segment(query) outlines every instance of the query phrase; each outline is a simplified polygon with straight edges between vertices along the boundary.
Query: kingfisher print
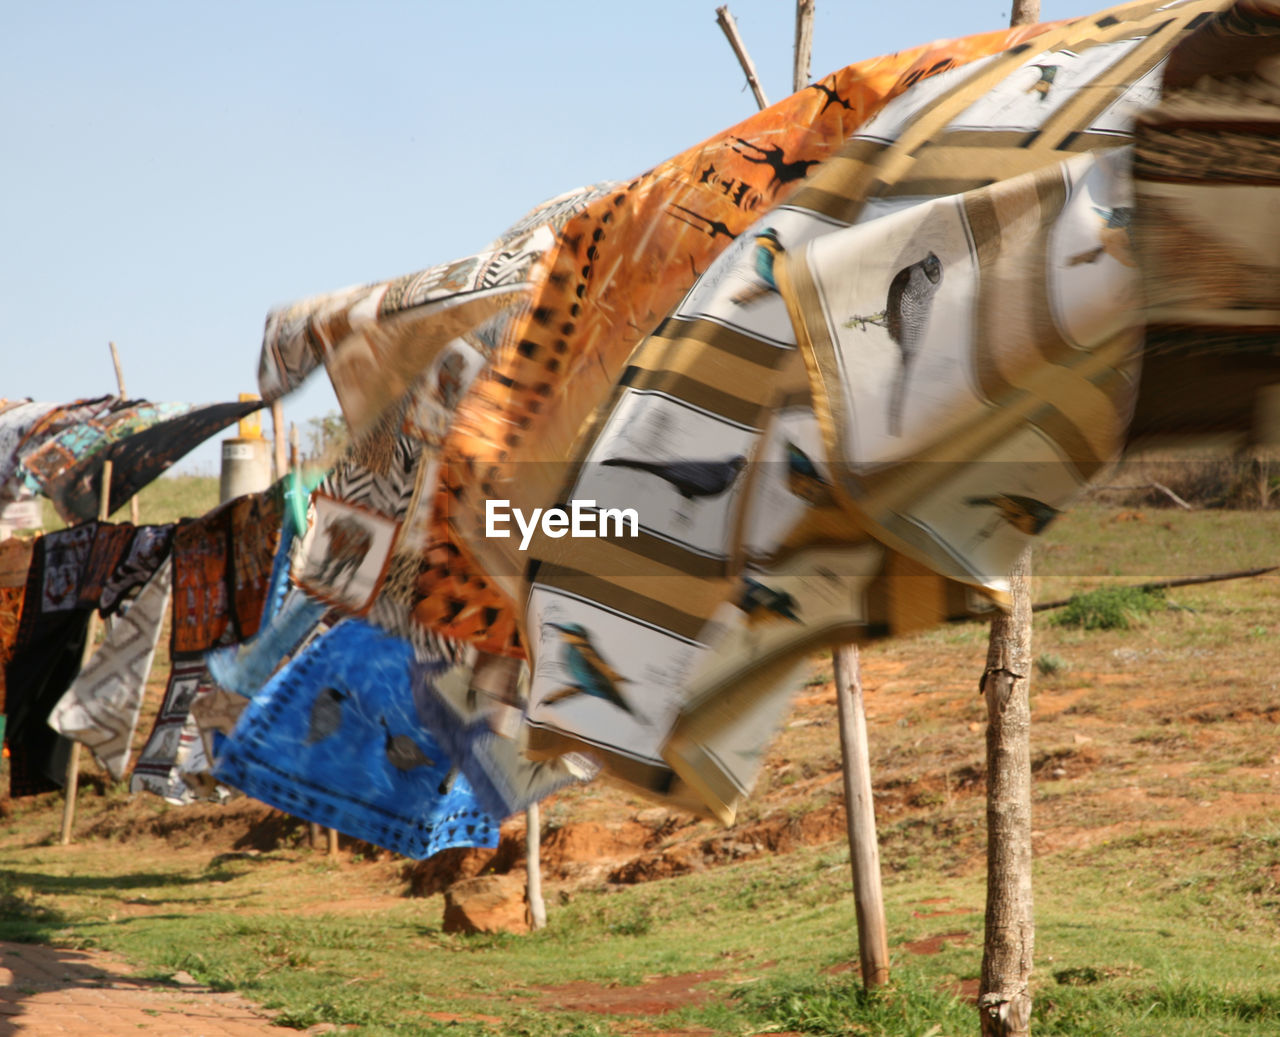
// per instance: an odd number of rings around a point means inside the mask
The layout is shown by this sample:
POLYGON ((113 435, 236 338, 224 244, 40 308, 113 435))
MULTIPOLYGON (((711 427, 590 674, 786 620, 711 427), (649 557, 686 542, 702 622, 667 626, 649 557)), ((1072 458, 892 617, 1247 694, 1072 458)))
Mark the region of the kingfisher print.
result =
POLYGON ((556 691, 546 697, 545 704, 551 705, 582 693, 605 701, 634 716, 634 711, 621 694, 619 685, 628 681, 602 658, 593 643, 589 632, 579 623, 550 623, 549 626, 560 633, 563 645, 563 661, 574 682, 571 686, 556 691))
POLYGON ((771 227, 766 227, 756 236, 753 257, 752 271, 759 280, 740 291, 731 298, 732 303, 739 306, 748 306, 771 292, 777 293, 777 288, 774 270, 775 260, 785 251, 776 231, 771 227))

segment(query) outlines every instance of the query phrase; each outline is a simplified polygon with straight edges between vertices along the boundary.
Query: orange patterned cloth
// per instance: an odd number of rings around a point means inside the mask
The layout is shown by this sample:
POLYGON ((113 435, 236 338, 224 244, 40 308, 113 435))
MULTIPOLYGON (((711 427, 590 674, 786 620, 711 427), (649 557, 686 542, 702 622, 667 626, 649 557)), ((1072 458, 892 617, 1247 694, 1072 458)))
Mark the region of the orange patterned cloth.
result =
POLYGON ((939 42, 851 65, 673 158, 590 205, 563 228, 543 264, 544 275, 524 318, 514 324, 491 367, 480 375, 459 408, 453 431, 446 441, 430 548, 417 582, 414 620, 443 634, 500 654, 521 654, 510 596, 524 573, 516 539, 484 539, 485 500, 502 497, 524 511, 555 505, 569 472, 574 442, 589 434, 591 416, 612 390, 631 351, 672 309, 714 258, 764 212, 786 201, 812 169, 834 154, 856 128, 920 80, 1017 45, 1053 27, 1046 24, 939 42))
POLYGON ((5 671, 13 650, 21 618, 24 593, 24 587, 0 587, 0 713, 4 712, 6 694, 5 671))

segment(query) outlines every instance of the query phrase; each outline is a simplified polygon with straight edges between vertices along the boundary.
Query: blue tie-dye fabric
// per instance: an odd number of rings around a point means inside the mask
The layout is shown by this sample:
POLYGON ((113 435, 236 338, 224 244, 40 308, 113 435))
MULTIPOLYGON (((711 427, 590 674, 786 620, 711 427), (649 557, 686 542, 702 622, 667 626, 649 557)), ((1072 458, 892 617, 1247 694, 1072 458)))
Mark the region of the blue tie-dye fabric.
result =
POLYGON ((281 810, 420 860, 449 847, 496 847, 499 835, 499 824, 481 810, 464 776, 452 774, 449 758, 416 718, 410 686, 411 645, 356 619, 347 619, 317 639, 272 678, 245 709, 232 735, 223 742, 213 772, 217 779, 281 810))

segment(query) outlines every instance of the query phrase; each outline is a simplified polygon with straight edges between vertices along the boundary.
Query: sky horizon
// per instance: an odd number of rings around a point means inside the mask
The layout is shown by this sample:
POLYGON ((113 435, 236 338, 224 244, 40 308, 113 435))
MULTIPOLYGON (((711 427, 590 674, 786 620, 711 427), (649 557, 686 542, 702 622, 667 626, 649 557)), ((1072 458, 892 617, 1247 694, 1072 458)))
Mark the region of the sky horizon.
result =
MULTIPOLYGON (((653 0, 643 7, 576 0, 538 7, 506 0, 461 4, 372 2, 173 4, 135 0, 110 5, 56 1, 11 8, 0 47, 3 119, 9 138, 2 230, 9 247, 0 263, 1 397, 62 401, 116 391, 108 341, 117 342, 130 396, 211 403, 254 391, 263 323, 271 307, 403 274, 477 251, 539 201, 583 184, 632 176, 755 112, 755 102, 715 18, 716 1, 653 0)), ((857 14, 852 4, 817 0, 811 72, 814 80, 851 62, 940 39, 1007 26, 1008 0, 879 5, 857 14)), ((775 0, 741 0, 729 4, 771 102, 790 94, 795 6, 775 0)), ((338 408, 321 372, 284 403, 286 421, 300 426, 338 408)), ((216 436, 176 467, 216 474, 220 455, 216 436)), ((1044 20, 1084 15, 1100 8, 1084 0, 1043 0, 1044 20)))

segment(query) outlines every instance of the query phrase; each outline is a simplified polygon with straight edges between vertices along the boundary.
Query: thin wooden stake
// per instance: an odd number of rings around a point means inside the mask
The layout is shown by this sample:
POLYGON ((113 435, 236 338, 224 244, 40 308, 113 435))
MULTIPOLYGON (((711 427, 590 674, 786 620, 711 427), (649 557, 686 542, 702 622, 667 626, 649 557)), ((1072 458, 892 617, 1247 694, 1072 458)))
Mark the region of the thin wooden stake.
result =
POLYGON ((299 436, 296 424, 291 422, 289 428, 289 466, 290 470, 298 470, 300 466, 300 455, 299 436))
MULTIPOLYGON (((119 393, 122 400, 127 399, 127 392, 118 351, 114 341, 110 341, 109 345, 118 386, 119 393)), ((130 520, 135 526, 139 524, 139 504, 136 494, 130 498, 130 520)))
MULTIPOLYGON (((1030 734, 1030 687, 1032 623, 1031 592, 1031 550, 1028 546, 1016 563, 1010 578, 1010 613, 998 613, 991 622, 987 661, 980 683, 989 714, 986 741, 987 783, 987 893, 978 1009, 982 1037, 1029 1037, 1032 1003, 1030 988, 1035 933, 1032 882, 1030 734)), ((1010 27, 1035 24, 1039 19, 1040 0, 1013 0, 1010 27)))
POLYGON ((859 942, 860 961, 864 987, 873 989, 887 983, 889 976, 889 959, 869 761, 869 751, 857 646, 845 646, 833 650, 834 672, 836 686, 848 833, 859 942))
POLYGON ((540 811, 538 802, 533 802, 526 809, 526 834, 527 890, 526 895, 529 908, 531 927, 534 931, 543 928, 546 924, 546 909, 542 891, 540 864, 540 811))
POLYGON ((754 65, 738 32, 735 20, 726 5, 716 9, 717 21, 728 40, 742 68, 760 109, 767 108, 769 103, 759 82, 754 65))
MULTIPOLYGON (((80 743, 72 739, 64 780, 64 806, 61 826, 60 845, 70 845, 75 813, 78 784, 80 743)), ((110 498, 110 491, 113 474, 113 462, 107 459, 102 466, 98 517, 101 522, 107 518, 110 498)), ((101 621, 96 608, 91 611, 86 634, 86 639, 80 663, 82 671, 95 651, 95 644, 101 621)))
POLYGON ((327 852, 328 857, 336 857, 339 852, 338 838, 339 834, 337 830, 333 828, 326 828, 328 845, 327 852))
POLYGON ((797 0, 793 76, 793 92, 798 92, 809 85, 815 5, 815 0, 797 0))
POLYGON ((278 398, 270 404, 273 434, 273 447, 275 474, 276 481, 282 478, 289 471, 282 403, 278 398))
POLYGON ((117 347, 114 341, 109 341, 109 346, 121 399, 127 398, 127 392, 120 359, 117 347))
POLYGON ((987 780, 988 876, 984 944, 979 1000, 982 1037, 1024 1037, 1029 1034, 1032 1000, 1028 984, 1033 963, 1034 925, 1032 888, 1030 716, 1029 698, 1032 621, 1030 602, 1031 552, 1029 548, 1020 558, 1010 579, 1011 613, 999 613, 992 622, 987 662, 980 686, 988 708, 987 751, 987 780))

